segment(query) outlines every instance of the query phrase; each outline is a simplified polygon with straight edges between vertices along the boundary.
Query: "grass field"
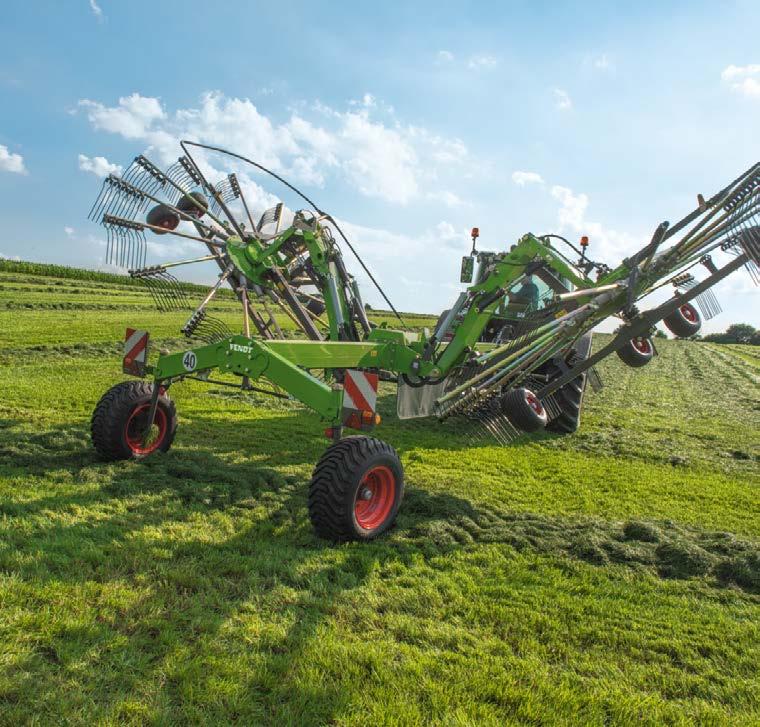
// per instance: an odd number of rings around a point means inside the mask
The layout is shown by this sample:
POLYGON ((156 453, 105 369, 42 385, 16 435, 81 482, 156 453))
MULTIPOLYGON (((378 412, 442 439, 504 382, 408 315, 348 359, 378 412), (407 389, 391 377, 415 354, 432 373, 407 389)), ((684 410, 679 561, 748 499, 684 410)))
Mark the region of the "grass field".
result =
POLYGON ((507 447, 473 445, 455 422, 396 421, 392 388, 382 391, 380 436, 400 450, 408 486, 397 527, 379 542, 333 546, 314 537, 305 511, 309 473, 325 446, 318 418, 299 405, 238 396, 190 382, 172 389, 181 421, 173 450, 140 463, 101 463, 89 445, 89 415, 102 392, 120 380, 120 344, 126 324, 149 328, 157 339, 176 338, 180 317, 155 314, 140 289, 107 278, 85 281, 7 267, 0 269, 0 724, 82 724, 447 724, 759 724, 760 716, 760 364, 755 348, 658 340, 660 355, 644 370, 633 371, 610 359, 599 367, 607 387, 588 396, 583 425, 575 436, 521 438, 507 447))

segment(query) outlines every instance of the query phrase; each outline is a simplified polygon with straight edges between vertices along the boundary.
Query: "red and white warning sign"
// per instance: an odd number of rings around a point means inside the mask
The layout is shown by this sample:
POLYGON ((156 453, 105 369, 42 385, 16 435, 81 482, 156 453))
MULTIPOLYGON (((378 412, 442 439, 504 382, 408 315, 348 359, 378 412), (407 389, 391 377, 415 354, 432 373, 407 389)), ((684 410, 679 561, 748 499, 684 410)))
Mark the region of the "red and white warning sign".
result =
POLYGON ((375 412, 377 401, 378 374, 363 371, 347 369, 344 376, 343 417, 346 426, 359 429, 368 429, 373 427, 376 422, 375 412))
POLYGON ((149 338, 149 334, 147 331, 128 328, 126 330, 123 365, 123 371, 128 374, 139 376, 145 375, 145 367, 147 360, 149 338))

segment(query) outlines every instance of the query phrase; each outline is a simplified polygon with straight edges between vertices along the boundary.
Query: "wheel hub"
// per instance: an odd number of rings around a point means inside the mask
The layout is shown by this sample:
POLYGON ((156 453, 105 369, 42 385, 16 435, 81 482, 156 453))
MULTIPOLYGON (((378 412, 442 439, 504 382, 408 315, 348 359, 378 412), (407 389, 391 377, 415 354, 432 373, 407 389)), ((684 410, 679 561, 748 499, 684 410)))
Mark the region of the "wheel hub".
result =
POLYGON ((381 526, 391 514, 396 497, 396 477, 390 468, 381 464, 370 469, 365 475, 357 491, 354 509, 354 515, 359 526, 365 530, 373 530, 381 526))

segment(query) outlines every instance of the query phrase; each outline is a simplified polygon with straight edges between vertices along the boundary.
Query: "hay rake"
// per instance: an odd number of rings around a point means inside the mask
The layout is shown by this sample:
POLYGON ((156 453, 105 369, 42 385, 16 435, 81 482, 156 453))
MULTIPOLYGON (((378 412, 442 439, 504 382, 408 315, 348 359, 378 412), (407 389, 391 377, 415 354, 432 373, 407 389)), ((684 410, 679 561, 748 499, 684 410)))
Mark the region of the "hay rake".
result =
MULTIPOLYGON (((662 321, 676 336, 689 337, 721 309, 710 288, 743 266, 757 283, 760 260, 760 163, 706 201, 699 195, 697 208, 674 225, 659 224, 649 243, 614 269, 587 258, 588 239, 581 238, 580 249, 560 236, 525 234, 508 252, 477 252, 474 228, 472 252, 463 258, 461 282, 468 285, 430 333, 374 326, 368 321, 356 281, 348 272, 335 233, 354 254, 373 283, 377 283, 333 218, 287 182, 250 159, 215 147, 182 141, 183 156, 165 171, 139 155, 121 177, 108 176, 90 214, 109 230, 108 256, 146 284, 161 311, 190 310, 181 332, 203 344, 160 354, 152 365, 148 362, 148 332, 128 328, 124 372, 151 379, 151 383, 127 381, 107 391, 92 416, 93 445, 107 459, 139 458, 171 446, 178 422, 168 388, 185 379, 297 399, 314 410, 326 423, 331 444, 315 468, 309 491, 309 513, 318 535, 333 539, 370 539, 386 531, 394 521, 403 493, 403 470, 391 446, 368 435, 380 422, 376 404, 379 380, 396 382, 399 418, 430 416, 467 422, 474 444, 491 439, 506 445, 522 433, 544 429, 566 433, 578 427, 585 385, 602 386, 594 365, 614 352, 630 367, 646 365, 656 353, 652 339, 655 324, 662 321), (292 213, 279 203, 264 211, 251 209, 245 194, 249 181, 243 173, 213 174, 193 156, 197 152, 222 155, 226 162, 268 173, 301 197, 309 207, 292 213), (203 255, 175 262, 145 266, 145 233, 178 236, 183 243, 198 245, 203 255), (169 270, 210 262, 218 265, 218 277, 197 305, 190 304, 190 292, 169 270), (210 314, 209 303, 230 288, 242 314, 238 325, 210 314), (592 328, 611 316, 621 323, 609 344, 592 351, 592 328), (665 302, 645 310, 646 297, 669 285, 674 294, 665 302), (286 337, 276 318, 277 312, 296 324, 296 336, 286 337), (346 428, 360 434, 344 438, 346 428), (559 248, 566 245, 577 258, 559 248), (708 274, 698 281, 698 269, 708 274)), ((404 322, 378 285, 379 290, 404 327, 404 322)))

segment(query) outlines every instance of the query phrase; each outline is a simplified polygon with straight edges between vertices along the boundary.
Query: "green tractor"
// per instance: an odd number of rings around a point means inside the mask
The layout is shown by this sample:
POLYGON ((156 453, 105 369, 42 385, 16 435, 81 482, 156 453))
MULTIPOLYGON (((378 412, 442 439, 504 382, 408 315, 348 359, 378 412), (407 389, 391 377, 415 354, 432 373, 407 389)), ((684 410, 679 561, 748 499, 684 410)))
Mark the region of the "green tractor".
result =
POLYGON ((660 320, 677 335, 700 325, 695 300, 706 317, 718 310, 709 288, 744 265, 756 276, 759 253, 760 164, 753 167, 675 225, 661 224, 649 243, 614 269, 588 260, 584 241, 574 262, 553 245, 556 236, 525 235, 506 252, 472 253, 464 259, 462 280, 468 285, 432 331, 411 332, 378 286, 402 327, 395 329, 370 324, 357 283, 347 270, 337 237, 353 252, 373 282, 378 285, 335 220, 302 194, 308 208, 289 215, 281 203, 255 218, 245 196, 246 178, 232 173, 210 182, 193 155, 197 149, 272 174, 255 162, 219 148, 182 141, 183 156, 165 171, 140 155, 121 176, 109 175, 90 215, 107 228, 109 261, 130 268, 130 275, 145 282, 160 310, 187 311, 181 330, 188 344, 175 351, 164 350, 150 363, 148 331, 127 328, 123 371, 136 378, 116 385, 102 396, 92 417, 92 441, 99 454, 107 460, 142 458, 170 448, 177 430, 177 416, 169 388, 187 379, 301 401, 320 415, 331 443, 315 467, 309 490, 309 515, 318 535, 332 540, 373 539, 392 527, 404 493, 403 469, 394 448, 371 435, 380 423, 376 397, 380 380, 396 384, 398 417, 458 417, 505 445, 522 433, 542 430, 570 432, 578 426, 585 383, 599 360, 615 352, 631 367, 646 364, 655 353, 651 335, 660 320), (146 267, 146 231, 194 242, 203 256, 146 267), (170 270, 199 263, 217 265, 219 278, 196 305, 170 270), (242 314, 238 331, 211 314, 210 301, 223 294, 236 301, 242 314), (608 317, 618 317, 621 326, 608 344, 592 352, 591 331, 608 317), (641 300, 664 285, 674 289, 666 301, 642 312, 641 300), (295 338, 283 332, 274 313, 279 311, 298 326, 295 338), (726 253, 729 261, 718 268, 710 253, 726 253), (691 271, 700 266, 709 272, 699 283, 691 271))

